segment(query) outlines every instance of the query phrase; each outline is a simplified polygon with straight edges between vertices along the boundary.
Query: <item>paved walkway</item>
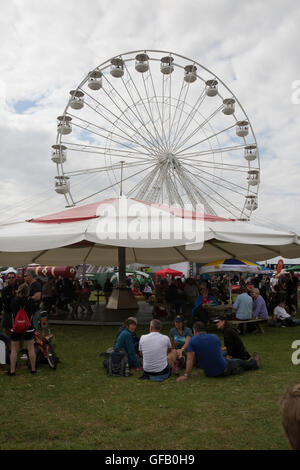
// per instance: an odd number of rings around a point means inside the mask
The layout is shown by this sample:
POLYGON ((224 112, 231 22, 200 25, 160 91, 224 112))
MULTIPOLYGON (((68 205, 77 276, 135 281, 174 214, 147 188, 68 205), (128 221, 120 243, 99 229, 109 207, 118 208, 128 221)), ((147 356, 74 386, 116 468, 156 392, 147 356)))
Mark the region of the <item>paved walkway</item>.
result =
POLYGON ((78 314, 78 318, 72 320, 71 312, 68 312, 60 310, 55 318, 51 316, 48 319, 49 324, 69 324, 92 325, 121 325, 128 316, 133 316, 137 318, 139 324, 149 324, 153 318, 152 314, 153 306, 144 301, 138 301, 139 310, 107 310, 104 303, 100 303, 92 306, 94 313, 90 319, 87 319, 84 315, 78 314))

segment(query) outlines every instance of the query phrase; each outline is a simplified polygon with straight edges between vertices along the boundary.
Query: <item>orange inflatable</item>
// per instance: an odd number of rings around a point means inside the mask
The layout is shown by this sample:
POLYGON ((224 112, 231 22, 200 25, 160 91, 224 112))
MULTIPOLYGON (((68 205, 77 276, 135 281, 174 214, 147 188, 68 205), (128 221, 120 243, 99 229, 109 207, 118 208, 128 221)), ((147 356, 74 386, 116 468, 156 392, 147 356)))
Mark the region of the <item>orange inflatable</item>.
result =
POLYGON ((283 260, 281 259, 280 259, 277 264, 277 274, 278 274, 282 271, 284 264, 283 260))

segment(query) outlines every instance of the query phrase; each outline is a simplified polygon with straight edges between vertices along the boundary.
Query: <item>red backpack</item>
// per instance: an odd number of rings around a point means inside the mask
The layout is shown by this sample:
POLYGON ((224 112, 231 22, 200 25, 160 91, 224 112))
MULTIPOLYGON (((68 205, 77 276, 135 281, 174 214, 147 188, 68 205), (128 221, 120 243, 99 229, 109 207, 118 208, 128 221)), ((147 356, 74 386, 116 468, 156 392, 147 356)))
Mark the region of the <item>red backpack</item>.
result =
POLYGON ((20 308, 20 309, 17 313, 16 317, 14 321, 12 329, 14 333, 20 334, 24 334, 28 329, 30 325, 30 322, 28 317, 24 308, 20 308))

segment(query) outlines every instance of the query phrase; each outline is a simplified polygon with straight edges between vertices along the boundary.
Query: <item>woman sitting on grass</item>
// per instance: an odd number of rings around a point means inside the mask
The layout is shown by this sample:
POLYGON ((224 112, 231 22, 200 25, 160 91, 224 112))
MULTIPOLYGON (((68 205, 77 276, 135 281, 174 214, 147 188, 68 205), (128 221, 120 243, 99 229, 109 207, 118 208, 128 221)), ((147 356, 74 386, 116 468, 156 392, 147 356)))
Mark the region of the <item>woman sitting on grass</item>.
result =
POLYGON ((179 371, 185 364, 185 355, 188 344, 190 339, 193 335, 192 330, 189 328, 184 326, 184 317, 180 315, 175 316, 174 324, 175 326, 171 329, 169 335, 170 335, 172 348, 176 350, 177 354, 177 358, 175 361, 172 371, 175 374, 179 373, 179 371))
POLYGON ((125 329, 117 337, 116 342, 114 348, 116 350, 125 350, 127 354, 130 368, 135 368, 140 369, 140 362, 138 357, 136 353, 136 350, 133 333, 134 334, 138 325, 136 321, 132 316, 125 321, 125 329))

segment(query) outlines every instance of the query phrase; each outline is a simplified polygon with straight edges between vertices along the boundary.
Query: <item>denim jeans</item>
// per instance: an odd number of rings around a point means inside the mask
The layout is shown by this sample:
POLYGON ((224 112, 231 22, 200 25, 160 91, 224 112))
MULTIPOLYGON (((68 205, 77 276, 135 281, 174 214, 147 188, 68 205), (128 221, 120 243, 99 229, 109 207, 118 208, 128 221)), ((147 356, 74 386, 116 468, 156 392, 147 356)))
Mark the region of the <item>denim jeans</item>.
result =
POLYGON ((248 361, 246 360, 245 360, 233 358, 229 359, 226 359, 228 364, 228 367, 231 372, 229 373, 234 373, 239 369, 241 368, 246 371, 249 370, 253 370, 258 369, 258 365, 256 360, 252 359, 248 361))

